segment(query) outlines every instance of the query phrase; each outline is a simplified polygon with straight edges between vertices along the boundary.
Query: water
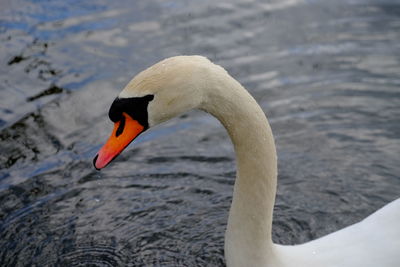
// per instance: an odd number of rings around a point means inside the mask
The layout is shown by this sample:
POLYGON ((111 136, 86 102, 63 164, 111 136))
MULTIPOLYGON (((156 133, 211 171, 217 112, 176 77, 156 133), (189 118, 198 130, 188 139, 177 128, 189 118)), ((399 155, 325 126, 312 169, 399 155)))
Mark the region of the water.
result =
POLYGON ((94 170, 90 161, 111 132, 112 125, 106 114, 114 98, 135 73, 165 57, 182 54, 201 54, 222 65, 252 93, 269 117, 276 140, 279 159, 279 183, 273 230, 275 243, 294 244, 313 239, 358 221, 400 195, 399 161, 400 147, 400 1, 330 1, 326 0, 242 1, 74 1, 6 0, 1 2, 0 21, 0 141, 0 266, 224 266, 223 239, 235 175, 234 152, 224 130, 215 119, 196 111, 177 118, 144 134, 107 168, 100 172, 94 170))

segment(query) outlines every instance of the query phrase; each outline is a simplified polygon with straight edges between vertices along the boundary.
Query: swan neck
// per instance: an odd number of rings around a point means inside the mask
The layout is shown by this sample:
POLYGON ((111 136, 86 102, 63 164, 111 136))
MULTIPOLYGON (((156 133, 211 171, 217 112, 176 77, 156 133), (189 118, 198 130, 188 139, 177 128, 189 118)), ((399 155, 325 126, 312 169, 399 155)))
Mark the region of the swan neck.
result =
POLYGON ((277 164, 275 144, 270 126, 264 113, 254 99, 239 83, 226 73, 218 76, 210 93, 206 110, 219 119, 228 132, 234 146, 237 164, 237 175, 234 187, 233 197, 229 215, 225 244, 225 250, 228 266, 245 266, 251 262, 257 263, 266 262, 266 256, 271 261, 273 246, 271 236, 273 209, 275 200, 277 177, 277 164))

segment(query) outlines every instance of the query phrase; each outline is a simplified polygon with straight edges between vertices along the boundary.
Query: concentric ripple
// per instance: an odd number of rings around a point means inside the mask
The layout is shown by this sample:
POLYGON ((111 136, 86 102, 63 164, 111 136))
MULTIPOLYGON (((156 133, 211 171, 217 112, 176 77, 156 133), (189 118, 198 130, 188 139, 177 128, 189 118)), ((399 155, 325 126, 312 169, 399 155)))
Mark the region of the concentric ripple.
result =
POLYGON ((400 195, 400 186, 398 157, 400 153, 400 41, 399 4, 394 1, 365 0, 347 1, 310 0, 230 1, 104 1, 39 1, 13 0, 2 3, 0 14, 0 69, 0 266, 224 266, 224 236, 235 176, 235 159, 231 142, 217 120, 201 112, 191 112, 145 133, 109 166, 101 172, 94 171, 91 160, 113 128, 107 117, 108 108, 120 90, 134 74, 163 58, 180 54, 201 54, 222 65, 251 92, 268 116, 276 139, 279 162, 279 181, 272 238, 278 243, 289 244, 304 242, 354 223, 400 195))

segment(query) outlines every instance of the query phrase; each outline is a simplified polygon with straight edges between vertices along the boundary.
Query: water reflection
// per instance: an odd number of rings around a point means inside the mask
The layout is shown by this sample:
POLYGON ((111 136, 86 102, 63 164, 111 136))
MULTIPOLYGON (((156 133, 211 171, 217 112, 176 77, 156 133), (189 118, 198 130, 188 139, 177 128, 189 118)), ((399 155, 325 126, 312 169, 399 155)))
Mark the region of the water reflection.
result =
POLYGON ((202 54, 221 64, 251 91, 268 115, 277 140, 279 159, 279 184, 273 235, 276 242, 289 244, 307 241, 357 221, 391 200, 399 197, 400 185, 398 164, 400 127, 399 56, 400 25, 398 17, 400 7, 391 1, 341 1, 333 3, 328 1, 231 1, 227 2, 195 1, 172 2, 158 1, 96 1, 16 1, 6 2, 0 13, 0 56, 2 63, 0 78, 0 225, 1 265, 63 266, 78 265, 111 266, 223 266, 223 239, 235 173, 233 150, 226 134, 217 121, 200 112, 191 112, 143 135, 109 167, 98 174, 91 165, 91 159, 107 136, 112 126, 107 118, 108 108, 115 96, 136 72, 163 58, 179 54, 202 54))

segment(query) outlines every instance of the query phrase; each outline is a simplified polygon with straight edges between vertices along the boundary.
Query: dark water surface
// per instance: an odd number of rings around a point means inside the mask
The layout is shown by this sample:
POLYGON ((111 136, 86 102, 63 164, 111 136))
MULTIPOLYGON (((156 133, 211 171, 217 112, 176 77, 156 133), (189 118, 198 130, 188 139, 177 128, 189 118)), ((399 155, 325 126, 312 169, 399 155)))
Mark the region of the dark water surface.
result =
POLYGON ((181 54, 202 54, 222 65, 252 93, 269 117, 277 143, 279 162, 279 182, 273 233, 275 242, 289 244, 307 241, 356 222, 400 195, 400 1, 331 1, 327 0, 225 1, 104 1, 88 1, 2 0, 0 6, 0 266, 224 266, 223 239, 235 175, 234 151, 222 126, 208 115, 197 111, 173 120, 144 134, 107 168, 100 172, 94 170, 90 161, 111 132, 112 125, 107 116, 109 104, 135 73, 163 58, 181 54))

